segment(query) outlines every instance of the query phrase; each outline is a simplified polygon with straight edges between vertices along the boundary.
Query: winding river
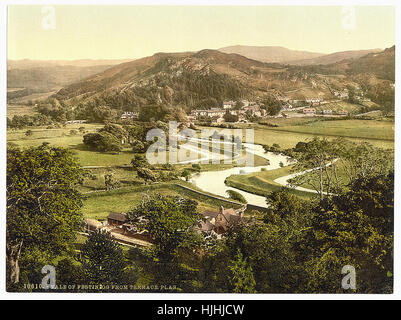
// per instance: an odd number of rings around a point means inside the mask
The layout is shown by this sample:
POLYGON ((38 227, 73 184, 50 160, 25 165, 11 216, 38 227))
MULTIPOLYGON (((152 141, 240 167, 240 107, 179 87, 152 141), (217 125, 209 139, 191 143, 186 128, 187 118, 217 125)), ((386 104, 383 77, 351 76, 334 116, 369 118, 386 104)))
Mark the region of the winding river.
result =
MULTIPOLYGON (((269 152, 266 153, 261 145, 260 145, 246 143, 242 145, 247 152, 264 158, 269 160, 270 164, 263 166, 253 166, 237 167, 224 170, 212 171, 207 171, 201 172, 192 176, 189 181, 202 190, 223 197, 227 197, 226 190, 233 190, 244 196, 248 203, 262 207, 267 207, 266 198, 263 196, 256 195, 239 189, 227 186, 225 183, 226 178, 232 175, 239 174, 248 174, 256 172, 260 172, 263 168, 267 170, 272 170, 280 168, 280 161, 285 165, 288 165, 287 156, 280 154, 276 154, 269 152)), ((192 162, 194 163, 207 159, 207 155, 201 153, 202 158, 197 160, 186 161, 186 163, 192 162)), ((195 151, 196 148, 189 145, 185 145, 180 147, 188 150, 195 151)), ((204 142, 206 141, 192 137, 191 142, 204 142)), ((214 153, 210 153, 209 158, 211 159, 215 158, 214 153)), ((230 142, 226 142, 224 143, 234 144, 230 142)))

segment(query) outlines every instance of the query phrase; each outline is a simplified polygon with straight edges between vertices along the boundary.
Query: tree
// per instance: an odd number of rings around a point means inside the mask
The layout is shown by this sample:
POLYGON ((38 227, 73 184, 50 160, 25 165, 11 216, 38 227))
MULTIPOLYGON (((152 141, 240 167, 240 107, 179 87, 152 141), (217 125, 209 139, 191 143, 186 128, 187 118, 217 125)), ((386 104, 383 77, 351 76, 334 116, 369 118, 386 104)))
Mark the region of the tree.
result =
POLYGON ((227 122, 237 122, 239 119, 238 115, 234 115, 229 112, 225 112, 227 113, 224 116, 224 120, 227 122))
POLYGON ((115 124, 107 123, 104 127, 99 130, 100 133, 105 132, 106 132, 112 135, 121 143, 125 143, 125 141, 128 137, 128 133, 121 125, 115 124))
POLYGON ((145 168, 149 167, 149 164, 146 158, 142 155, 135 155, 133 159, 131 160, 131 164, 133 168, 135 170, 139 168, 145 168))
POLYGON ((33 135, 33 131, 32 130, 28 130, 24 133, 26 134, 24 135, 28 137, 33 135))
POLYGON ((189 179, 191 176, 191 174, 188 170, 184 169, 181 174, 181 177, 185 178, 186 181, 189 181, 189 179))
POLYGON ((132 150, 133 152, 138 153, 144 153, 146 151, 146 147, 144 143, 143 144, 140 140, 134 139, 131 142, 132 150))
POLYGON ((79 260, 81 262, 85 275, 86 280, 91 284, 119 284, 122 282, 124 275, 124 271, 126 264, 122 248, 116 241, 114 241, 110 233, 105 231, 100 231, 90 234, 86 242, 83 244, 79 260))
POLYGON ((75 261, 70 258, 64 258, 57 263, 56 271, 57 269, 56 274, 57 284, 69 285, 72 284, 76 285, 84 283, 83 269, 82 269, 81 265, 77 265, 75 261))
POLYGON ((145 182, 146 183, 150 182, 148 181, 155 182, 157 181, 157 177, 154 173, 153 171, 148 168, 144 167, 142 167, 136 169, 138 177, 142 178, 145 182))
POLYGON ((240 249, 238 247, 237 253, 233 260, 230 261, 228 268, 231 274, 230 279, 230 283, 233 289, 232 289, 234 293, 256 293, 255 288, 255 279, 254 279, 252 267, 248 265, 246 258, 244 259, 240 249))
POLYGON ((267 96, 262 102, 262 108, 266 110, 268 114, 272 116, 276 115, 280 112, 281 108, 281 102, 275 98, 271 96, 267 96))
POLYGON ((107 132, 102 132, 100 133, 88 133, 83 136, 83 140, 84 144, 98 151, 105 152, 114 151, 119 153, 122 149, 120 141, 113 135, 107 132))
POLYGON ((326 195, 329 195, 335 182, 338 186, 339 181, 337 174, 336 160, 339 156, 337 145, 331 141, 330 141, 325 138, 321 139, 316 137, 301 148, 303 151, 296 155, 298 161, 294 169, 298 171, 308 170, 309 173, 300 175, 292 179, 291 183, 300 184, 307 183, 313 187, 319 195, 321 199, 326 195))
POLYGON ((102 105, 103 106, 96 106, 92 108, 91 112, 87 113, 89 114, 89 120, 93 122, 104 123, 112 121, 118 118, 118 114, 116 110, 110 108, 110 107, 102 105))
POLYGON ((197 202, 193 200, 178 197, 155 195, 127 213, 127 220, 138 226, 138 218, 142 216, 144 222, 139 224, 138 228, 148 230, 154 242, 154 251, 160 259, 167 261, 171 260, 180 243, 190 234, 193 226, 201 219, 201 215, 197 212, 197 202))
MULTIPOLYGON (((272 213, 279 216, 280 218, 285 219, 291 217, 299 219, 302 219, 302 217, 307 216, 309 210, 311 210, 310 205, 311 201, 306 201, 301 199, 295 195, 290 192, 287 188, 283 187, 281 190, 273 192, 266 197, 266 202, 268 206, 272 213)), ((269 213, 265 217, 265 221, 269 220, 269 213)))
POLYGON ((343 292, 339 284, 342 277, 340 273, 343 266, 351 265, 356 269, 357 277, 357 284, 356 293, 392 293, 393 256, 394 196, 394 172, 388 174, 372 176, 367 178, 361 177, 354 181, 349 187, 349 191, 324 201, 314 208, 314 212, 311 216, 311 226, 306 235, 304 244, 310 251, 311 260, 307 264, 306 270, 309 275, 308 291, 319 292, 343 292))
POLYGON ((11 283, 18 283, 20 272, 19 259, 35 249, 53 256, 67 250, 75 238, 75 231, 81 227, 82 215, 80 211, 82 204, 80 193, 76 190, 76 186, 82 182, 83 172, 70 151, 60 148, 43 146, 21 150, 17 148, 9 148, 7 154, 7 262, 9 269, 11 283))
POLYGON ((330 193, 339 192, 353 181, 359 177, 368 177, 374 175, 387 173, 392 168, 393 162, 393 152, 390 150, 384 150, 373 146, 368 143, 354 143, 341 138, 333 140, 315 138, 306 144, 298 144, 294 150, 297 151, 296 157, 298 161, 294 169, 297 171, 308 170, 308 173, 296 177, 290 182, 295 184, 306 183, 310 185, 317 191, 321 198, 330 193), (339 166, 346 173, 342 179, 339 175, 339 166))
POLYGON ((241 101, 237 101, 235 104, 234 109, 236 110, 240 110, 244 105, 245 104, 241 101))
POLYGON ((114 176, 113 172, 110 172, 104 175, 105 181, 106 190, 108 191, 113 189, 117 187, 118 187, 119 183, 114 177, 114 176))
POLYGON ((247 202, 243 195, 236 191, 232 190, 227 190, 226 192, 231 199, 238 201, 242 203, 246 204, 247 202))

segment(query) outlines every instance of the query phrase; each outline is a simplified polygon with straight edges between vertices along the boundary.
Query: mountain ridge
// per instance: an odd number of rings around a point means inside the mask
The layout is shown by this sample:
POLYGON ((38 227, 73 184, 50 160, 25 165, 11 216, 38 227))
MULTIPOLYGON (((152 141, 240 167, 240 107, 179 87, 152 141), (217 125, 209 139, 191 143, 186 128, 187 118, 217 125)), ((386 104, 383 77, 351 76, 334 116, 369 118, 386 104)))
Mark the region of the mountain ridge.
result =
POLYGON ((323 53, 309 52, 308 51, 294 50, 279 46, 254 46, 236 45, 234 46, 230 46, 217 49, 218 51, 226 53, 234 53, 242 55, 251 59, 269 63, 283 63, 288 61, 305 59, 309 58, 313 58, 324 55, 323 53))

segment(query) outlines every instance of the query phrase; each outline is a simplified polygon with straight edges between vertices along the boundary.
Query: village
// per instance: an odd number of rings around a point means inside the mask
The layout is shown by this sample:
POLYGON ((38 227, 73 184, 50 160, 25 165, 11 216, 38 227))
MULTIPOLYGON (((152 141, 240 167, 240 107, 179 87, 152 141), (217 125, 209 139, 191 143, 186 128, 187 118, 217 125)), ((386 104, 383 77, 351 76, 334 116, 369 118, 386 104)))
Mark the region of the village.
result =
MULTIPOLYGON (((226 122, 248 123, 257 118, 277 118, 310 117, 314 116, 319 117, 345 117, 349 115, 348 110, 333 110, 332 104, 344 101, 349 99, 348 89, 342 89, 344 90, 332 92, 334 99, 325 100, 323 97, 317 97, 301 99, 294 99, 284 96, 277 96, 276 99, 281 106, 279 111, 274 114, 269 113, 265 105, 261 102, 244 100, 236 101, 224 101, 219 109, 215 107, 208 109, 195 109, 187 116, 188 122, 199 121, 210 121, 219 124, 226 122)), ((361 91, 352 98, 358 102, 363 102, 370 101, 367 97, 366 99, 361 91)))

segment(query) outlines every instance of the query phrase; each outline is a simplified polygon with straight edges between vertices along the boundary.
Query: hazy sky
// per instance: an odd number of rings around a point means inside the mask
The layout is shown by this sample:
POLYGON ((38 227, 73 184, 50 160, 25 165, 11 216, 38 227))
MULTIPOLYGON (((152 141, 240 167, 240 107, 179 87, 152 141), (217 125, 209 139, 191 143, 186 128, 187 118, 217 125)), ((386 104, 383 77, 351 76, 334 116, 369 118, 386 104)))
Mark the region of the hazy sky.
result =
POLYGON ((152 55, 157 52, 195 51, 206 48, 215 49, 232 45, 282 46, 291 49, 325 53, 330 53, 339 51, 390 47, 395 43, 395 15, 393 7, 355 7, 353 20, 353 11, 339 7, 281 7, 267 6, 263 7, 225 6, 216 7, 136 6, 54 6, 54 16, 51 8, 40 6, 17 6, 13 5, 9 7, 8 26, 8 59, 106 59, 137 58, 152 55))

